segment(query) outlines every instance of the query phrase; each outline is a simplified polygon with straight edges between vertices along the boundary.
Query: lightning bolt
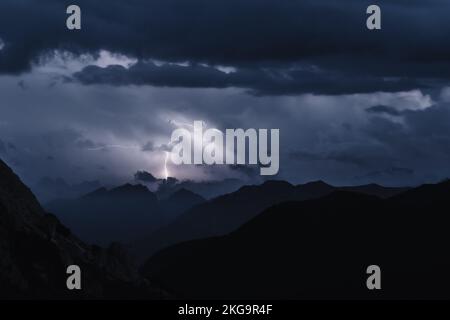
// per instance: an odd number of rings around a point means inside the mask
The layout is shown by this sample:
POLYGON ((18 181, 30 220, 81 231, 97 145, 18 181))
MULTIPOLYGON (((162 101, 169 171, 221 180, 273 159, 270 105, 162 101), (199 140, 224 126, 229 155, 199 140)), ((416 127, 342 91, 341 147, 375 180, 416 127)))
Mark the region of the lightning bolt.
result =
POLYGON ((168 170, 167 163, 169 159, 169 153, 168 151, 164 152, 166 153, 165 159, 164 168, 165 179, 167 180, 169 176, 169 172, 168 170))

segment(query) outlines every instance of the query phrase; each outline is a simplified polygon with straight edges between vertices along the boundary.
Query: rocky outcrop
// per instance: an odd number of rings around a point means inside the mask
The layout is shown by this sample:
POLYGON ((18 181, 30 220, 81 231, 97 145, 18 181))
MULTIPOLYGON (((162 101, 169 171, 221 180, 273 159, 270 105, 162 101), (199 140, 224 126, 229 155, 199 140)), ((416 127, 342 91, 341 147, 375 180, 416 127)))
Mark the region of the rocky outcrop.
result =
POLYGON ((42 208, 31 191, 20 180, 4 162, 0 160, 0 298, 22 298, 41 299, 52 298, 65 299, 80 298, 84 299, 99 298, 158 298, 166 296, 161 292, 155 290, 144 280, 140 276, 131 262, 123 248, 116 243, 106 249, 85 244, 72 234, 70 230, 60 223, 54 215, 46 213, 42 208), (71 291, 67 289, 66 284, 67 275, 66 270, 69 265, 79 265, 82 272, 82 290, 71 291))

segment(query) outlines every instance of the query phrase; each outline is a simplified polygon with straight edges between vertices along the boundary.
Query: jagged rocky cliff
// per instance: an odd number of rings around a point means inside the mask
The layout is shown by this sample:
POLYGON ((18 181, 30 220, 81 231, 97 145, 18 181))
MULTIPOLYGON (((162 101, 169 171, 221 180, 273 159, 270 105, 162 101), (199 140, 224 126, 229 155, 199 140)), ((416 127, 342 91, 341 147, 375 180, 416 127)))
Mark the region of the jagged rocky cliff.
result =
POLYGON ((120 298, 159 298, 164 296, 160 291, 152 289, 146 281, 141 278, 125 252, 118 243, 111 245, 108 249, 87 245, 75 237, 55 216, 44 211, 32 193, 4 162, 0 160, 0 298, 37 298, 41 299, 52 298, 75 299, 120 298), (66 267, 74 264, 80 266, 82 273, 82 290, 69 291, 66 286, 66 267))

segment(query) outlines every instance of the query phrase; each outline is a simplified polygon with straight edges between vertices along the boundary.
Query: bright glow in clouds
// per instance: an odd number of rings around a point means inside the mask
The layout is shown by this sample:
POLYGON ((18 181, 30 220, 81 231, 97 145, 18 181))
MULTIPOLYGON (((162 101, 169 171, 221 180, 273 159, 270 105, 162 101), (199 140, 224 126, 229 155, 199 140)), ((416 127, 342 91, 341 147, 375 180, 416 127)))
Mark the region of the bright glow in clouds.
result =
POLYGON ((213 68, 224 73, 228 74, 237 72, 237 68, 230 66, 223 66, 219 65, 215 66, 214 65, 212 66, 208 64, 204 63, 199 64, 204 67, 213 68))
POLYGON ((193 134, 185 129, 177 129, 172 133, 171 142, 173 146, 171 157, 172 162, 177 165, 185 164, 206 165, 244 165, 248 164, 253 165, 265 165, 260 170, 260 175, 276 175, 279 170, 279 129, 270 129, 270 156, 268 152, 269 148, 268 143, 268 129, 261 129, 257 130, 252 128, 246 130, 242 129, 226 129, 225 135, 219 130, 214 128, 205 130, 203 121, 194 121, 193 130, 193 134), (248 138, 248 150, 246 141, 248 138), (225 150, 231 150, 230 154, 225 150))
POLYGON ((101 50, 99 56, 97 59, 93 64, 98 66, 104 68, 111 65, 119 65, 128 68, 137 63, 137 59, 127 57, 127 56, 119 54, 108 52, 110 51, 101 50))
POLYGON ((3 49, 5 45, 2 39, 0 37, 0 51, 3 49))
POLYGON ((233 73, 237 72, 237 69, 235 67, 223 66, 216 66, 215 68, 222 72, 226 73, 227 74, 233 73))

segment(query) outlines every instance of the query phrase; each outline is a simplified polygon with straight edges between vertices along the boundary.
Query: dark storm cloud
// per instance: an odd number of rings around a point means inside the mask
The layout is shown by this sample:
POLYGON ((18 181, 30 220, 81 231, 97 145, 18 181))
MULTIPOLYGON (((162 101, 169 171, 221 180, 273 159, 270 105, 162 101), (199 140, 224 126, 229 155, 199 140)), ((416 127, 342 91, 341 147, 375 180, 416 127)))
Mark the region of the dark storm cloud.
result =
POLYGON ((177 87, 193 87, 200 88, 204 87, 223 88, 231 86, 233 82, 234 75, 228 75, 214 68, 202 66, 185 67, 177 65, 170 65, 158 66, 150 62, 148 63, 139 63, 132 66, 128 69, 124 67, 116 65, 110 66, 103 68, 95 66, 88 66, 81 72, 79 72, 74 75, 76 79, 85 84, 105 83, 115 85, 128 85, 135 84, 139 85, 146 84, 158 86, 177 87))
POLYGON ((160 181, 160 180, 155 178, 152 174, 146 171, 139 171, 134 174, 134 177, 137 182, 138 181, 150 183, 152 183, 160 181))
POLYGON ((10 153, 14 153, 17 149, 15 145, 10 142, 6 142, 0 139, 0 154, 6 155, 6 154, 10 153))
POLYGON ((157 145, 155 145, 155 143, 151 141, 150 141, 146 143, 141 147, 141 151, 146 152, 153 152, 164 151, 171 152, 172 148, 174 143, 177 143, 181 141, 182 140, 181 138, 175 141, 175 142, 157 145))
POLYGON ((144 152, 152 152, 156 150, 155 146, 153 142, 148 142, 142 146, 141 150, 144 152))
MULTIPOLYGON (((322 179, 338 185, 356 181, 395 184, 412 184, 450 177, 450 106, 428 96, 432 89, 436 92, 450 80, 449 0, 376 1, 382 8, 382 31, 371 31, 365 28, 366 8, 373 1, 357 0, 279 0, 171 0, 131 1, 0 0, 0 7, 0 110, 0 155, 12 164, 20 162, 19 174, 34 179, 44 176, 62 176, 72 183, 88 179, 102 179, 113 185, 132 178, 138 169, 150 172, 157 178, 165 177, 165 151, 170 150, 169 138, 174 128, 203 119, 211 128, 280 128, 280 178, 296 183, 322 179), (66 6, 74 2, 82 7, 82 30, 70 32, 65 28, 66 6), (118 65, 115 59, 87 67, 82 54, 90 54, 102 59, 103 50, 122 55, 137 63, 118 65), (67 61, 60 62, 61 49, 73 53, 67 61), (17 146, 17 151, 9 147, 9 140, 17 146), (39 68, 30 69, 34 63, 41 63, 39 68), (404 92, 412 88, 428 89, 404 92)), ((250 167, 178 167, 169 165, 169 173, 179 179, 201 180, 255 176, 250 167)), ((449 99, 447 93, 442 95, 442 100, 449 99)))
POLYGON ((75 141, 76 148, 77 147, 83 149, 89 149, 104 148, 105 146, 104 144, 100 143, 96 143, 89 139, 80 138, 75 141))
POLYGON ((260 173, 260 169, 259 166, 243 165, 230 165, 229 167, 231 170, 239 172, 246 176, 250 178, 256 178, 258 177, 260 173))
POLYGON ((447 164, 450 159, 450 126, 448 125, 450 120, 450 104, 444 103, 422 111, 407 111, 404 116, 406 124, 400 128, 388 130, 383 133, 383 128, 379 126, 376 130, 374 126, 367 128, 371 134, 384 143, 389 144, 400 152, 403 150, 411 150, 410 155, 419 157, 422 159, 427 159, 431 156, 436 160, 440 160, 447 164))
POLYGON ((304 151, 296 151, 289 154, 290 158, 297 161, 305 161, 309 162, 324 161, 331 161, 364 168, 368 168, 379 165, 383 162, 390 161, 389 156, 383 154, 383 150, 373 145, 365 146, 355 145, 357 146, 344 146, 337 150, 332 150, 319 153, 315 153, 304 151))
POLYGON ((14 144, 10 143, 8 143, 8 148, 12 150, 17 150, 16 146, 14 144))
POLYGON ((136 58, 141 61, 137 67, 128 70, 110 67, 105 70, 86 68, 77 78, 84 83, 149 84, 160 86, 205 87, 219 88, 233 86, 248 88, 258 94, 284 94, 309 92, 336 94, 341 93, 402 90, 432 85, 450 80, 450 45, 448 41, 450 5, 448 1, 440 0, 418 1, 381 0, 376 2, 382 7, 382 31, 369 32, 365 26, 366 8, 373 1, 359 0, 332 1, 328 0, 279 1, 245 0, 211 1, 207 0, 99 1, 59 1, 53 0, 29 1, 2 0, 0 4, 0 34, 4 47, 0 52, 0 73, 16 73, 25 71, 43 55, 51 56, 56 48, 78 53, 97 53, 102 49, 136 58), (70 32, 65 27, 65 7, 73 3, 82 7, 82 31, 70 32), (172 67, 155 68, 153 64, 142 62, 151 59, 176 62, 190 61, 194 65, 187 69, 172 67), (219 74, 217 70, 198 67, 197 63, 237 67, 238 72, 234 74, 219 74), (324 72, 291 71, 299 62, 316 68, 324 72), (284 74, 285 78, 269 77, 266 69, 284 74))
POLYGON ((21 89, 26 90, 27 88, 27 87, 24 81, 22 80, 21 79, 18 83, 18 85, 21 89))
POLYGON ((74 74, 74 78, 84 84, 136 85, 148 85, 166 87, 211 88, 222 88, 235 87, 246 88, 252 93, 258 95, 270 95, 311 93, 316 94, 337 94, 366 93, 376 91, 393 92, 405 90, 412 88, 428 87, 428 84, 408 79, 394 79, 388 80, 376 77, 355 75, 346 75, 342 73, 330 72, 299 68, 294 70, 269 68, 239 69, 235 72, 226 73, 213 67, 198 65, 191 66, 171 65, 158 66, 151 62, 146 63, 138 63, 128 68, 116 65, 106 67, 90 66, 74 74))
POLYGON ((368 179, 372 180, 377 179, 382 179, 387 177, 390 178, 396 178, 399 176, 407 176, 414 175, 414 171, 413 169, 397 167, 391 167, 383 170, 373 171, 366 174, 364 176, 356 177, 358 179, 368 179))
POLYGON ((403 112, 403 122, 394 122, 387 119, 373 118, 370 124, 364 130, 370 138, 374 139, 385 148, 386 154, 390 154, 392 158, 396 158, 393 164, 392 168, 401 168, 408 163, 408 170, 391 170, 390 173, 395 174, 412 174, 417 171, 422 172, 440 172, 441 177, 437 177, 438 180, 450 176, 450 172, 447 165, 450 160, 450 127, 448 124, 450 120, 450 104, 446 103, 439 103, 432 107, 421 110, 403 112))
POLYGON ((380 105, 376 106, 374 106, 367 109, 365 110, 369 113, 381 114, 385 114, 393 116, 400 116, 401 114, 401 112, 396 109, 392 107, 380 105))
MULTIPOLYGON (((448 164, 450 157, 450 104, 444 102, 419 110, 406 110, 394 115, 378 112, 369 113, 368 121, 365 125, 353 129, 350 135, 336 137, 334 143, 315 150, 298 149, 290 152, 289 158, 303 168, 317 167, 324 171, 329 167, 334 172, 340 170, 353 176, 353 183, 369 183, 373 182, 391 185, 413 185, 424 181, 435 182, 450 177, 450 171, 448 164)), ((388 111, 394 109, 386 107, 388 111)))

